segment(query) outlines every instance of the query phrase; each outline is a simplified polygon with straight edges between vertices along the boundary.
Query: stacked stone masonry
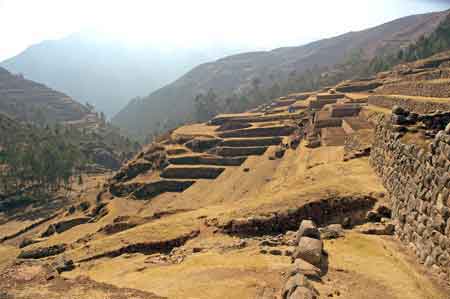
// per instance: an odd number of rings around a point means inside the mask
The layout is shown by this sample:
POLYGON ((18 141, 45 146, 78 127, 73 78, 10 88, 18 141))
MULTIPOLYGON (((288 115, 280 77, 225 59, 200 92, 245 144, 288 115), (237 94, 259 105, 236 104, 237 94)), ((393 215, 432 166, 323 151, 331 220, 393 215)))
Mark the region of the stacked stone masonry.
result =
POLYGON ((417 113, 430 113, 438 111, 450 111, 450 102, 424 101, 419 100, 409 96, 403 96, 375 95, 371 95, 368 99, 368 103, 372 105, 381 107, 391 109, 396 105, 398 105, 407 110, 417 113))
POLYGON ((450 183, 450 126, 438 132, 427 150, 415 144, 407 144, 402 141, 403 130, 399 130, 400 126, 394 124, 387 115, 380 119, 375 131, 374 143, 372 148, 370 161, 372 166, 381 178, 390 195, 392 207, 392 216, 395 222, 396 236, 416 254, 420 262, 435 270, 448 279, 450 272, 450 201, 449 197, 450 183))
POLYGON ((286 282, 281 295, 282 299, 312 299, 319 298, 319 294, 309 280, 319 280, 322 273, 321 269, 326 261, 326 257, 324 254, 323 243, 319 230, 313 221, 309 220, 303 220, 297 232, 296 241, 297 246, 292 256, 293 261, 293 265, 288 273, 286 282))

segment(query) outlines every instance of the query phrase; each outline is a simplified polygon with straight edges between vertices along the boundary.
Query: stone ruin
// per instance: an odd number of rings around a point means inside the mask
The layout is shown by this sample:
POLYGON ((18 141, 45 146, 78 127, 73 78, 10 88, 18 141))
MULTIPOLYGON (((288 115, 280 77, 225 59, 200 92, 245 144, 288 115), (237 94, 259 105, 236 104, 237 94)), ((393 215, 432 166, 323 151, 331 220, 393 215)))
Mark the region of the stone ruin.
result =
POLYGON ((315 148, 321 145, 328 146, 341 146, 345 144, 348 137, 360 130, 369 130, 373 129, 373 125, 367 121, 366 117, 361 115, 362 108, 367 104, 363 101, 355 102, 345 95, 338 93, 318 94, 316 99, 310 102, 310 118, 307 131, 307 147, 315 148))
POLYGON ((437 112, 430 114, 417 114, 395 106, 391 117, 385 116, 380 119, 375 131, 374 143, 372 148, 370 160, 372 166, 381 178, 390 195, 392 203, 392 216, 395 222, 395 236, 411 249, 417 256, 420 262, 433 269, 445 278, 450 278, 450 207, 450 174, 450 113, 437 112))

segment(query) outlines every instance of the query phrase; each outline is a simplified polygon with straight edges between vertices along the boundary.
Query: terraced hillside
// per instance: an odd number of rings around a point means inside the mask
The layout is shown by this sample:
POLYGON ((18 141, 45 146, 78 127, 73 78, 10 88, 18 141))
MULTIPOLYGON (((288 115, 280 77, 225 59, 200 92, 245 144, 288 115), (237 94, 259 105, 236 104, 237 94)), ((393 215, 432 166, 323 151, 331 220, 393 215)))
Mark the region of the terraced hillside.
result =
MULTIPOLYGON (((228 96, 239 95, 231 98, 234 105, 239 105, 241 100, 240 95, 250 96, 256 82, 260 90, 269 89, 276 83, 282 85, 289 80, 292 74, 299 76, 312 69, 323 68, 327 67, 332 69, 338 64, 344 64, 354 52, 362 51, 363 59, 371 59, 380 53, 387 54, 393 49, 397 50, 404 46, 413 43, 423 35, 427 35, 434 31, 438 26, 448 15, 447 11, 405 17, 376 27, 361 31, 348 33, 328 39, 321 40, 302 46, 287 47, 266 51, 244 53, 227 57, 197 66, 186 74, 167 86, 157 90, 141 100, 133 100, 112 119, 113 123, 136 137, 143 132, 151 132, 157 129, 158 124, 167 120, 173 125, 195 120, 195 104, 194 100, 198 94, 206 94, 211 89, 219 96, 223 96, 223 102, 228 96)), ((254 101, 262 100, 258 98, 254 101)))
POLYGON ((64 131, 64 139, 80 148, 89 164, 84 168, 94 171, 117 170, 121 164, 138 150, 139 145, 122 136, 120 132, 102 119, 99 114, 62 93, 51 89, 41 84, 25 79, 19 75, 14 75, 0 67, 0 152, 5 143, 13 144, 23 142, 28 138, 33 137, 46 136, 50 128, 55 130, 64 131))
POLYGON ((19 75, 14 75, 0 67, 0 111, 20 120, 25 121, 39 121, 52 123, 56 122, 80 120, 89 114, 89 110, 85 107, 64 94, 51 89, 43 85, 26 79, 19 75))
POLYGON ((450 55, 444 54, 426 61, 400 67, 388 74, 380 74, 363 94, 360 87, 365 81, 345 82, 333 88, 304 95, 290 95, 244 113, 217 116, 206 123, 182 126, 173 131, 159 143, 149 145, 111 177, 97 176, 87 177, 83 186, 76 186, 71 198, 63 209, 56 207, 32 218, 26 215, 2 215, 0 229, 0 270, 0 289, 7 297, 36 298, 45 293, 46 298, 60 298, 69 284, 71 294, 95 292, 96 288, 120 298, 126 294, 140 298, 444 298, 449 295, 448 246, 448 203, 443 192, 448 180, 437 179, 448 162, 444 154, 450 130, 444 129, 450 119, 446 99, 420 96, 384 94, 392 84, 412 81, 408 73, 400 73, 400 69, 433 64, 422 73, 440 71, 450 60, 450 55), (420 155, 424 164, 411 160, 415 145, 425 149, 420 155), (401 190, 402 186, 415 186, 417 192, 401 190), (419 163, 422 172, 414 176, 415 163, 419 163), (409 198, 419 197, 425 194, 418 204, 409 198))

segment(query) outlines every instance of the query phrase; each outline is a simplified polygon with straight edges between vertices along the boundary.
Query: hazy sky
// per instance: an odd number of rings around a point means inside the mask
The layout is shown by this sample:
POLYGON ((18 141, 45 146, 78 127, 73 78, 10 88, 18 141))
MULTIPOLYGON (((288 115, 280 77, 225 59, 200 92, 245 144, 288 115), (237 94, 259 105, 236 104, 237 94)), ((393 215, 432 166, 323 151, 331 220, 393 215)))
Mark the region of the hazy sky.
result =
POLYGON ((257 49, 265 49, 283 46, 293 46, 321 38, 329 37, 349 31, 360 30, 411 14, 442 10, 450 8, 450 0, 326 0, 275 0, 271 1, 261 0, 115 0, 0 0, 0 60, 17 54, 28 46, 46 39, 55 39, 87 28, 115 35, 125 42, 135 44, 149 41, 153 43, 187 47, 214 43, 231 44, 257 49))

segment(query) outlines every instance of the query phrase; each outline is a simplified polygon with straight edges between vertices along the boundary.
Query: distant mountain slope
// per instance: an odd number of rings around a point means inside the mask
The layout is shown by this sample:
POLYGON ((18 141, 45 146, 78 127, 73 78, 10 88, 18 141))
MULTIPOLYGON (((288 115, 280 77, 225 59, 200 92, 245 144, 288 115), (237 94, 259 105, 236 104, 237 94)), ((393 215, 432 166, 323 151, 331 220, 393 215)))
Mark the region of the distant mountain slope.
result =
POLYGON ((88 102, 94 105, 98 111, 103 111, 110 117, 124 107, 131 98, 148 95, 150 92, 171 82, 198 64, 242 51, 242 49, 231 49, 219 46, 212 46, 196 49, 188 49, 172 48, 162 49, 165 45, 143 45, 128 47, 110 38, 94 33, 81 32, 59 40, 51 41, 46 41, 30 47, 20 54, 1 63, 0 65, 15 73, 22 73, 28 78, 62 91, 84 103, 88 102))
POLYGON ((22 121, 43 122, 58 122, 79 120, 88 115, 89 111, 86 107, 75 101, 67 95, 49 88, 46 86, 26 79, 21 76, 14 75, 0 67, 0 111, 10 116, 22 121))
POLYGON ((275 81, 280 82, 287 79, 291 73, 300 74, 311 68, 324 67, 331 67, 344 61, 352 51, 361 49, 368 60, 379 53, 393 49, 398 50, 401 46, 405 46, 416 40, 421 36, 431 33, 447 15, 448 11, 405 17, 374 28, 358 32, 352 32, 333 38, 322 40, 298 47, 291 47, 276 49, 272 51, 247 53, 232 56, 198 66, 185 75, 174 82, 154 92, 144 99, 131 101, 124 109, 113 118, 113 123, 135 135, 149 134, 162 123, 167 123, 171 126, 193 119, 194 111, 194 96, 212 89, 219 94, 243 93, 250 88, 256 77, 262 87, 267 87, 275 81))

